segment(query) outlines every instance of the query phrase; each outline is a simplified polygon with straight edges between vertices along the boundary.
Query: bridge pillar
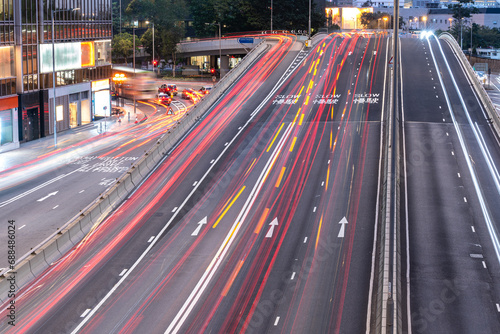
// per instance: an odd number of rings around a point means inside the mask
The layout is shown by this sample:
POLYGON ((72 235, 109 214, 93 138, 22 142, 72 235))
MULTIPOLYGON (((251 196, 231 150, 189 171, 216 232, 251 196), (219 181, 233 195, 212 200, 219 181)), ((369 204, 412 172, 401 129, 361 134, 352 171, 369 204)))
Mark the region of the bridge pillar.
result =
POLYGON ((229 72, 229 57, 226 55, 225 57, 224 54, 221 58, 220 63, 220 76, 221 78, 226 74, 229 72))

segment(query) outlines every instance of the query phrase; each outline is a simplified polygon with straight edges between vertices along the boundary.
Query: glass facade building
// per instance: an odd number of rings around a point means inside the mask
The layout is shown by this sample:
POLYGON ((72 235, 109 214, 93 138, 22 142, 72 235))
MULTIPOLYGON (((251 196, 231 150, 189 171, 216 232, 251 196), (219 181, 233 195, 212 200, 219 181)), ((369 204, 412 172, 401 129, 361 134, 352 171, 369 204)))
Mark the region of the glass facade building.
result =
POLYGON ((111 0, 0 0, 0 152, 6 144, 24 142, 53 134, 54 124, 54 83, 55 89, 56 109, 58 113, 56 128, 59 131, 91 122, 93 118, 92 82, 110 79, 111 72, 112 7, 111 0), (55 84, 53 78, 53 71, 55 71, 55 84))

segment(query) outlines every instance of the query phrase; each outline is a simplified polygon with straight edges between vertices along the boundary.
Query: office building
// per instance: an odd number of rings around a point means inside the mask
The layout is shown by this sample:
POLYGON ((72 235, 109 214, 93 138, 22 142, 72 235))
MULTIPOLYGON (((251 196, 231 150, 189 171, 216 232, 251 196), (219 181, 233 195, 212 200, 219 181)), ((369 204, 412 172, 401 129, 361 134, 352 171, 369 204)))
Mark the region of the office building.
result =
POLYGON ((56 124, 56 133, 91 122, 96 117, 108 115, 110 111, 109 79, 111 75, 111 59, 112 15, 111 0, 0 0, 0 152, 17 147, 20 143, 52 135, 54 131, 54 119, 56 124), (56 101, 54 110, 54 97, 53 62, 55 63, 56 101), (54 22, 54 37, 52 33, 52 22, 54 22), (53 58, 52 50, 53 46, 55 51, 53 58))

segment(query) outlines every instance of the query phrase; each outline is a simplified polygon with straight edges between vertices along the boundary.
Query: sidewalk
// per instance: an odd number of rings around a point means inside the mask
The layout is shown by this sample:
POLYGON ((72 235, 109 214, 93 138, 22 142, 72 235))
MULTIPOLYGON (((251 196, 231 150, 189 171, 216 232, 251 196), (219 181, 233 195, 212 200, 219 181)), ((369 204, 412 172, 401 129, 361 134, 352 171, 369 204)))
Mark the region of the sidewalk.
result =
MULTIPOLYGON (((135 116, 133 105, 126 100, 124 105, 125 113, 120 116, 120 121, 118 121, 118 116, 113 116, 97 120, 88 124, 62 131, 57 133, 57 149, 63 149, 94 137, 100 136, 104 133, 114 133, 123 131, 128 128, 136 125, 136 117, 138 122, 145 117, 145 113, 137 105, 135 116), (130 113, 130 122, 127 120, 130 113)), ((20 148, 13 150, 4 152, 0 152, 0 172, 14 166, 26 163, 43 155, 54 152, 54 136, 50 135, 46 137, 20 144, 20 148)), ((116 106, 113 100, 112 107, 116 106)))

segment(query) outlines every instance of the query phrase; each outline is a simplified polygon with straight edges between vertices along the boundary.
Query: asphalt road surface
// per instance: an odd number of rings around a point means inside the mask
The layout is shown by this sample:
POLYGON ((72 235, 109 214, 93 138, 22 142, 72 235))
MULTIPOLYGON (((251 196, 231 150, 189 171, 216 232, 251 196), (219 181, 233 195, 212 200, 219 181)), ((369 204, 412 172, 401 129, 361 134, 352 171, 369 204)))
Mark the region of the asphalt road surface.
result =
POLYGON ((406 322, 410 324, 413 333, 500 333, 498 294, 499 256, 489 230, 495 235, 500 223, 498 176, 490 167, 500 162, 500 151, 498 143, 462 69, 447 43, 432 37, 428 39, 401 39, 403 108, 405 161, 404 170, 406 187, 402 188, 404 201, 402 216, 407 228, 402 236, 403 241, 408 239, 408 250, 403 262, 407 263, 405 273, 408 277, 407 305, 411 311, 407 313, 406 322))
POLYGON ((2 332, 147 332, 151 333, 198 332, 362 332, 365 328, 380 166, 380 123, 386 99, 387 41, 384 35, 330 35, 309 52, 301 52, 302 45, 285 36, 271 43, 271 49, 249 69, 244 77, 235 84, 129 199, 77 247, 19 294, 17 322, 15 329, 2 324, 2 332))

